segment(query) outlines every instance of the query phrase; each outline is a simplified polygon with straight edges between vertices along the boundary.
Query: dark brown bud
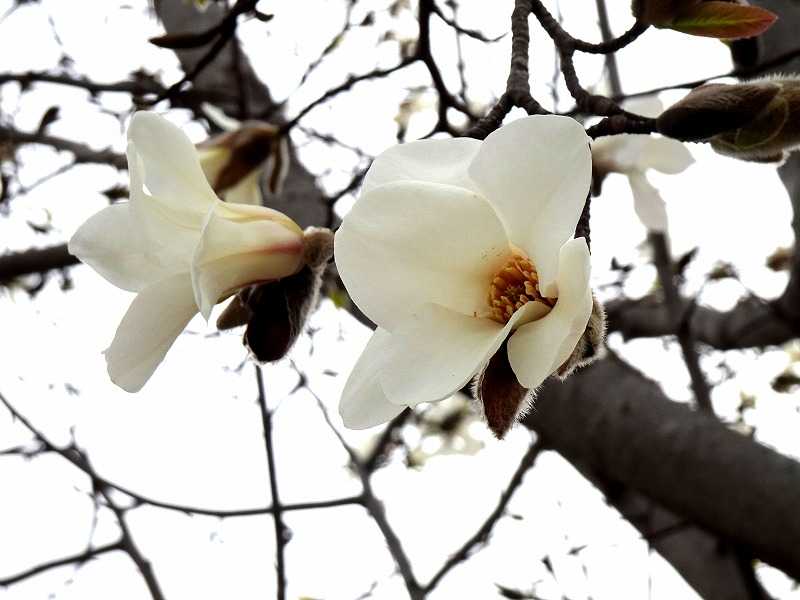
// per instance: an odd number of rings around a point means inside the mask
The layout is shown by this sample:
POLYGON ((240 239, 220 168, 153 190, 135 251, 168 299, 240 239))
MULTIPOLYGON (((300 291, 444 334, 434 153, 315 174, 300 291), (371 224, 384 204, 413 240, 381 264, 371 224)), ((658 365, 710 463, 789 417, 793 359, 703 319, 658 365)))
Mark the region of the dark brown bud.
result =
POLYGON ((276 281, 252 286, 239 292, 220 316, 217 322, 218 329, 226 329, 247 324, 243 340, 255 359, 261 362, 271 362, 283 358, 302 332, 308 318, 317 305, 324 272, 333 252, 333 233, 327 229, 310 227, 304 233, 304 266, 296 273, 276 281))
POLYGON ((667 136, 684 141, 695 141, 707 139, 715 135, 744 126, 763 110, 780 92, 781 86, 774 83, 766 82, 735 84, 709 84, 698 87, 659 116, 657 120, 658 131, 667 136))
POLYGON ((512 369, 508 358, 506 341, 481 371, 474 382, 474 393, 481 405, 484 417, 489 428, 498 439, 502 439, 512 426, 525 412, 531 405, 533 398, 531 391, 521 385, 512 369))
POLYGON ((792 76, 761 80, 760 85, 779 85, 779 92, 762 110, 746 123, 736 129, 719 134, 710 140, 713 148, 719 153, 743 160, 768 163, 779 163, 785 160, 789 153, 800 147, 800 80, 792 76))

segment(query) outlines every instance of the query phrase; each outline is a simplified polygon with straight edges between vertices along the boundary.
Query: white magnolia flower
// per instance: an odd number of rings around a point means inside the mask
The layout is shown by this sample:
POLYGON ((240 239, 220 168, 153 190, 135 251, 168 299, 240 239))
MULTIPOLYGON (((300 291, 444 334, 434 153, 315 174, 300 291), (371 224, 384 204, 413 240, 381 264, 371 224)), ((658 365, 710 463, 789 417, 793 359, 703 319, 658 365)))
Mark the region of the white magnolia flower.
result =
POLYGON ((205 102, 202 106, 204 114, 225 132, 198 144, 197 150, 202 168, 209 182, 223 200, 232 202, 259 206, 263 204, 260 182, 262 174, 266 173, 268 190, 273 194, 279 194, 289 169, 289 157, 288 138, 280 133, 278 127, 269 123, 257 121, 241 122, 227 115, 217 107, 205 102))
POLYGON ((111 380, 127 391, 138 391, 152 374, 176 338, 198 311, 207 319, 214 305, 240 288, 253 283, 278 279, 296 272, 302 265, 303 233, 293 221, 282 213, 262 207, 225 203, 217 198, 202 172, 194 146, 181 130, 153 112, 137 112, 129 127, 127 152, 130 176, 130 201, 106 207, 81 226, 69 242, 69 250, 117 287, 137 293, 105 355, 111 380))
MULTIPOLYGON (((648 230, 662 232, 667 229, 667 217, 665 204, 658 191, 647 178, 646 171, 652 169, 668 174, 676 174, 682 172, 695 161, 686 147, 679 141, 658 136, 634 134, 622 134, 599 138, 592 143, 592 155, 595 171, 600 177, 611 172, 624 174, 628 177, 634 200, 634 207, 638 217, 648 230)), ((627 102, 625 108, 643 116, 654 117, 662 112, 663 106, 659 100, 653 98, 645 100, 627 102)))
POLYGON ((361 196, 344 220, 335 238, 335 256, 339 272, 354 302, 378 326, 346 384, 339 409, 347 427, 366 428, 389 420, 405 407, 446 398, 463 387, 508 339, 508 360, 521 385, 535 389, 569 357, 585 329, 592 307, 589 252, 584 238, 572 239, 591 184, 591 160, 588 136, 573 119, 554 116, 534 116, 517 120, 493 133, 483 142, 467 138, 421 141, 395 146, 376 158, 364 180, 361 196))

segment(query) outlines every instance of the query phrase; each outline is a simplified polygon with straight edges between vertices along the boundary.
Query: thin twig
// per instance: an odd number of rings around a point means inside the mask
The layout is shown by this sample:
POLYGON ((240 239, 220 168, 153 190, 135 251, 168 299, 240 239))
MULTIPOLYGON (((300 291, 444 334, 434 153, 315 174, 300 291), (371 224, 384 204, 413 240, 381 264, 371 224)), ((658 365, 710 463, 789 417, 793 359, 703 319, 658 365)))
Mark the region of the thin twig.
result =
POLYGON ((694 338, 688 325, 689 318, 682 309, 682 304, 678 290, 674 280, 674 268, 669 248, 669 242, 665 233, 657 232, 650 232, 649 239, 654 255, 654 261, 663 292, 666 309, 673 322, 677 323, 677 339, 681 348, 683 358, 690 376, 691 384, 695 400, 700 409, 713 415, 713 406, 711 400, 709 385, 700 366, 694 338))
POLYGON ((451 570, 460 563, 468 559, 477 547, 486 544, 495 525, 505 513, 508 504, 516 491, 520 486, 526 474, 531 468, 544 447, 539 438, 531 444, 521 460, 506 488, 501 495, 497 505, 477 531, 443 564, 424 588, 426 593, 430 593, 447 574, 451 570))
POLYGON ((77 554, 59 559, 46 562, 14 575, 0 580, 0 587, 7 587, 14 584, 52 569, 70 565, 75 565, 80 566, 93 559, 107 553, 119 550, 124 550, 123 543, 121 539, 116 542, 92 548, 77 554))
POLYGON ((268 463, 270 491, 272 496, 273 520, 275 532, 276 550, 277 600, 285 600, 286 596, 285 549, 288 539, 287 530, 283 520, 283 508, 280 502, 278 487, 274 453, 272 429, 272 414, 267 405, 262 373, 260 365, 255 364, 255 368, 258 393, 258 401, 261 413, 266 453, 268 463))

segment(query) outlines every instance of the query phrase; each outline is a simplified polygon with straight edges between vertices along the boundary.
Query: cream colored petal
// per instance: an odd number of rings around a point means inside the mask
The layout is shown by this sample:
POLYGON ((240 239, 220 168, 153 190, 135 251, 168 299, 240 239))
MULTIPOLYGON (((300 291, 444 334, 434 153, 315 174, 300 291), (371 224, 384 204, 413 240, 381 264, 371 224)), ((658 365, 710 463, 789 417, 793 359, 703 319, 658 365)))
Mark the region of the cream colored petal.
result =
POLYGON ((521 384, 530 389, 536 388, 568 358, 585 330, 592 308, 592 298, 589 284, 590 270, 590 257, 584 238, 578 238, 568 242, 560 249, 558 278, 559 296, 555 307, 544 317, 521 326, 510 338, 508 344, 508 355, 511 366, 521 384))
POLYGON ((152 248, 132 219, 128 203, 120 203, 105 208, 88 219, 76 232, 70 240, 68 246, 69 252, 89 265, 103 277, 117 287, 131 291, 138 291, 153 282, 164 278, 180 270, 178 266, 165 264, 159 257, 152 254, 152 248))
POLYGON ((640 220, 648 230, 659 232, 667 231, 668 221, 665 203, 657 189, 652 185, 644 174, 635 172, 628 175, 632 191, 635 211, 640 220))
POLYGON ((201 168, 196 149, 187 136, 176 126, 154 112, 141 111, 134 114, 128 130, 128 137, 140 158, 143 170, 142 179, 150 194, 166 204, 173 210, 191 211, 202 216, 207 212, 210 205, 216 197, 201 168))
POLYGON ((527 321, 533 314, 541 314, 539 303, 532 302, 525 305, 515 313, 505 326, 489 319, 464 315, 435 304, 427 304, 416 311, 391 334, 386 346, 386 364, 381 368, 380 382, 389 401, 395 404, 413 406, 421 402, 437 401, 448 397, 468 383, 482 365, 496 352, 508 335, 518 323, 527 321))
POLYGON ((589 192, 591 177, 591 155, 588 138, 582 126, 572 118, 548 115, 523 118, 504 126, 487 137, 469 169, 469 174, 488 200, 495 208, 512 241, 527 252, 537 268, 543 293, 548 296, 554 293, 558 267, 558 252, 563 243, 572 237, 589 192))
POLYGON ((202 314, 207 320, 214 305, 238 289, 250 284, 278 279, 296 272, 301 266, 303 247, 303 234, 297 225, 282 213, 262 207, 255 207, 218 201, 210 212, 192 261, 192 283, 197 304, 202 314))
POLYGON ((649 139, 648 135, 628 134, 621 134, 610 136, 605 136, 593 141, 591 147, 593 160, 605 169, 612 172, 625 173, 640 169, 640 158, 644 147, 649 139))
POLYGON ((389 421, 403 410, 405 406, 389 403, 379 383, 379 376, 387 361, 387 343, 391 334, 379 327, 373 334, 355 365, 345 385, 340 402, 339 411, 345 426, 351 429, 366 429, 389 421))
POLYGON ((475 191, 475 187, 467 173, 470 164, 480 148, 480 141, 469 138, 455 138, 451 139, 421 140, 393 146, 375 158, 364 179, 362 187, 362 194, 387 183, 402 181, 419 181, 452 185, 475 191))
POLYGON ((462 188, 439 184, 407 181, 387 184, 373 189, 362 196, 345 218, 335 237, 335 257, 340 276, 355 303, 374 322, 392 332, 396 323, 424 303, 435 303, 470 316, 474 313, 484 314, 488 307, 487 299, 491 278, 508 259, 510 252, 505 232, 493 209, 483 198, 462 188))
POLYGON ((694 159, 686 146, 679 141, 662 137, 642 136, 646 138, 646 142, 642 144, 639 152, 638 165, 643 169, 651 168, 667 174, 677 174, 682 172, 694 163, 694 159))
POLYGON ((172 276, 146 287, 136 296, 118 328, 114 339, 105 354, 109 376, 116 385, 129 392, 139 391, 161 362, 174 341, 197 312, 189 273, 172 276))
POLYGON ((170 205, 155 198, 144 189, 142 178, 143 169, 140 158, 133 144, 128 144, 128 157, 130 181, 130 191, 129 212, 131 219, 131 227, 138 231, 153 260, 169 272, 188 271, 192 255, 199 239, 201 229, 205 216, 170 205))
POLYGON ((219 176, 219 174, 226 165, 230 159, 231 153, 230 149, 222 146, 198 147, 196 148, 201 167, 209 184, 213 188, 215 182, 219 176))

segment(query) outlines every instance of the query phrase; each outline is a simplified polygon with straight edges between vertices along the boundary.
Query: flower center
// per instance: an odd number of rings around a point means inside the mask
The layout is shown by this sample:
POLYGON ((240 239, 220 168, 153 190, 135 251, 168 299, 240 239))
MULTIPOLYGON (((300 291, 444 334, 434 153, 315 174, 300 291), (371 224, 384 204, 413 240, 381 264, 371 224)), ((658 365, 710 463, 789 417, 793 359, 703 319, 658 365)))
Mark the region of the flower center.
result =
POLYGON ((558 300, 544 297, 540 292, 539 287, 538 273, 529 258, 519 250, 513 250, 511 258, 494 277, 490 287, 488 300, 492 319, 502 324, 507 323, 516 310, 531 301, 539 301, 552 308, 558 300))

